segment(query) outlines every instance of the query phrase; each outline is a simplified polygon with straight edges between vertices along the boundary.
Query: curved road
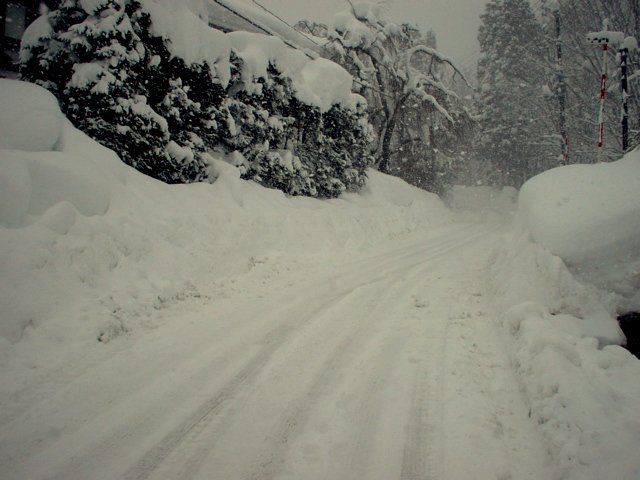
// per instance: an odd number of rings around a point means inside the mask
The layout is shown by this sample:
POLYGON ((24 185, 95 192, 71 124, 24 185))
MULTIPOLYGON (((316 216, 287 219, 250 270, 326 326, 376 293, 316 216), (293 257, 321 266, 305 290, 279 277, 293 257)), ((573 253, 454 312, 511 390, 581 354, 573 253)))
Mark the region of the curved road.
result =
POLYGON ((409 480, 414 479, 550 479, 543 442, 530 420, 496 322, 490 295, 484 289, 486 266, 500 233, 480 224, 454 224, 430 233, 418 232, 365 253, 302 264, 275 259, 257 259, 250 274, 224 285, 212 285, 211 298, 184 302, 171 322, 136 338, 113 343, 111 356, 65 372, 64 379, 34 387, 40 396, 17 406, 15 414, 3 421, 0 436, 0 479, 173 479, 409 480))

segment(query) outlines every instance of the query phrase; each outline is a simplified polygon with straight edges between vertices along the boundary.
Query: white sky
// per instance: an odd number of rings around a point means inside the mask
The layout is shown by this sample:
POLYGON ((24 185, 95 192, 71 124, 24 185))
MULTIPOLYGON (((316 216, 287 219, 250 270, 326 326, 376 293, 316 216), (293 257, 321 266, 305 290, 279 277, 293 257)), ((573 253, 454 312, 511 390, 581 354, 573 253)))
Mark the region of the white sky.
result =
MULTIPOLYGON (((475 72, 475 64, 478 54, 477 31, 480 22, 478 17, 483 11, 487 0, 391 0, 386 2, 390 19, 396 22, 408 21, 426 29, 431 28, 436 32, 439 50, 454 59, 466 73, 475 72)), ((304 18, 327 22, 338 12, 348 7, 348 0, 256 0, 289 22, 293 22, 304 18)))

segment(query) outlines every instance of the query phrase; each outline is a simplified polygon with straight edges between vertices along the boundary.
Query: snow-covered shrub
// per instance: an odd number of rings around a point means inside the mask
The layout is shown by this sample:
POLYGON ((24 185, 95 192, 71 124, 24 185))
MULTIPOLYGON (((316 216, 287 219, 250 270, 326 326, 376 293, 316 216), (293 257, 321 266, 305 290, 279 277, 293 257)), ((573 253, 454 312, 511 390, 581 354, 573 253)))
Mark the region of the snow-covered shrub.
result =
POLYGON ((224 90, 206 62, 187 63, 170 52, 167 40, 153 33, 150 15, 137 0, 107 0, 92 2, 65 0, 59 8, 40 18, 23 43, 21 76, 51 90, 59 99, 64 112, 76 126, 104 145, 116 151, 124 161, 142 172, 169 183, 200 181, 207 178, 207 145, 218 143, 227 114, 220 109, 224 98, 224 90))
POLYGON ((371 128, 366 119, 366 105, 362 97, 351 94, 351 77, 344 69, 324 59, 313 59, 286 46, 280 39, 243 32, 225 34, 210 27, 185 4, 166 0, 64 0, 58 9, 45 14, 30 26, 22 40, 22 78, 44 86, 56 95, 64 112, 77 127, 119 154, 124 161, 142 172, 168 183, 185 183, 210 179, 210 151, 241 152, 244 159, 239 165, 243 177, 294 195, 332 197, 360 188, 366 180, 365 171, 372 161, 366 150, 372 141, 371 128))
POLYGON ((224 142, 226 150, 242 152, 245 162, 240 166, 243 178, 254 180, 266 186, 279 189, 289 194, 295 194, 315 196, 316 193, 309 181, 309 172, 287 148, 296 142, 288 137, 292 134, 293 118, 290 104, 295 102, 290 78, 284 76, 273 66, 269 65, 266 78, 257 79, 254 87, 249 90, 242 79, 243 60, 232 54, 232 73, 229 91, 228 107, 231 114, 230 135, 224 142))
POLYGON ((243 178, 256 180, 264 185, 282 190, 286 193, 325 197, 335 197, 347 190, 355 191, 363 186, 366 180, 365 169, 372 164, 372 158, 366 151, 372 140, 372 129, 366 119, 365 104, 355 104, 350 109, 335 103, 326 113, 318 107, 301 101, 296 97, 291 79, 278 70, 271 62, 266 69, 266 76, 256 79, 251 89, 242 83, 243 60, 233 57, 229 109, 233 118, 232 134, 225 142, 228 149, 242 152, 247 162, 241 166, 243 178))
POLYGON ((321 124, 319 130, 315 130, 303 140, 303 144, 299 149, 299 154, 305 164, 309 164, 315 160, 314 179, 315 186, 321 196, 331 197, 339 195, 343 190, 356 190, 366 183, 365 169, 373 162, 372 157, 366 152, 373 137, 372 128, 366 119, 366 105, 363 104, 358 111, 335 105, 321 116, 321 124))

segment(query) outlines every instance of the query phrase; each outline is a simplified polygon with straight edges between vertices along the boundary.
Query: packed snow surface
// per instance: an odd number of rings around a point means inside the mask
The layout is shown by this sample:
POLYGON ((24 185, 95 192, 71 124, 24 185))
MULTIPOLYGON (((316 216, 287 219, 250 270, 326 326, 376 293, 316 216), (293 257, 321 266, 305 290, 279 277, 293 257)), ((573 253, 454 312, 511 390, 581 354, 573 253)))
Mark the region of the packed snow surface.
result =
POLYGON ((637 479, 640 473, 640 423, 637 416, 639 362, 615 344, 599 348, 600 330, 610 329, 616 297, 577 281, 560 259, 519 231, 506 236, 502 222, 512 213, 514 192, 467 187, 455 189, 448 203, 464 213, 451 213, 436 196, 372 170, 366 189, 331 200, 292 198, 239 179, 236 168, 218 159, 215 184, 165 185, 124 165, 116 155, 74 129, 40 88, 18 82, 0 80, 0 122, 5 125, 16 110, 34 119, 29 128, 34 138, 45 138, 37 152, 27 136, 11 138, 1 129, 0 172, 0 312, 0 465, 5 479, 193 479, 266 478, 306 480, 319 478, 399 479, 637 479))
POLYGON ((518 215, 520 224, 530 232, 533 239, 564 260, 571 269, 587 281, 610 291, 618 293, 628 298, 627 309, 640 309, 640 179, 640 150, 635 150, 616 162, 591 165, 571 165, 550 170, 531 179, 521 188, 518 215))

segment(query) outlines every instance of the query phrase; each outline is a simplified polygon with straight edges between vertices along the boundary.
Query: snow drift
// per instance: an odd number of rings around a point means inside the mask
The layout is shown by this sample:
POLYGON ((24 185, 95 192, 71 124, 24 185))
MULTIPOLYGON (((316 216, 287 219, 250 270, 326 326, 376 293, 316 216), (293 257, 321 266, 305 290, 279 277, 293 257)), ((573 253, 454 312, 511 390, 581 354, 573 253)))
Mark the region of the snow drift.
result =
POLYGON ((555 477, 570 480, 598 480, 604 478, 635 480, 640 476, 640 460, 636 454, 640 442, 640 423, 637 412, 637 400, 640 396, 640 362, 624 348, 610 343, 622 341, 622 335, 615 321, 615 296, 577 281, 559 257, 553 255, 544 247, 530 241, 528 234, 513 234, 500 250, 491 269, 492 289, 498 300, 498 311, 506 313, 501 314, 516 371, 530 404, 530 417, 540 426, 553 462, 555 477))

